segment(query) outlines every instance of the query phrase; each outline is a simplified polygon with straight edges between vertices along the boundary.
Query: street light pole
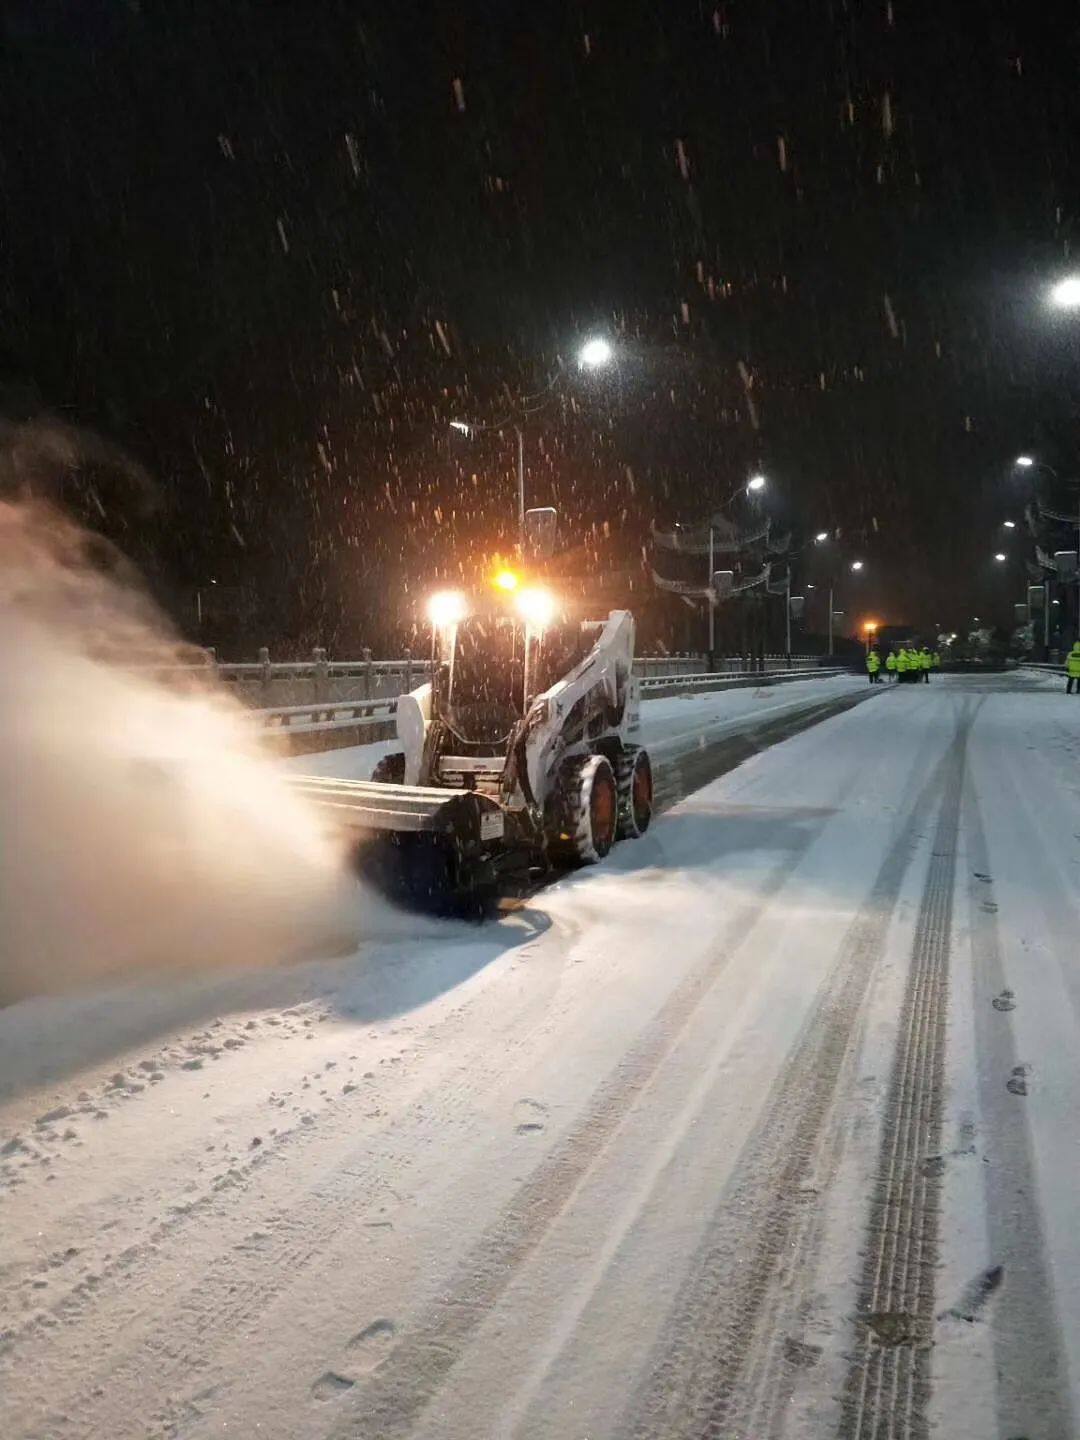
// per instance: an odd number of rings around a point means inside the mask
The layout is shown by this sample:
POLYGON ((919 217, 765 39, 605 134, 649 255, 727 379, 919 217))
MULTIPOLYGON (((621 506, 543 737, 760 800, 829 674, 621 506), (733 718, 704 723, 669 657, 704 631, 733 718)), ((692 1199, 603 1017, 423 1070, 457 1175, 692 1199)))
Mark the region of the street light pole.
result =
POLYGON ((833 583, 830 579, 828 598, 828 656, 832 657, 834 653, 834 636, 833 625, 834 627, 833 610, 834 601, 833 592, 833 583))
MULTIPOLYGON (((1023 454, 1016 457, 1013 465, 1024 470, 1037 469, 1053 476, 1055 480, 1077 490, 1076 541, 1077 564, 1076 575, 1076 637, 1080 639, 1080 481, 1061 476, 1058 471, 1046 463, 1028 454, 1023 454)), ((1080 305, 1080 278, 1073 276, 1064 280, 1052 291, 1051 302, 1060 308, 1072 309, 1080 305)), ((1049 642, 1049 582, 1043 582, 1046 586, 1046 620, 1044 625, 1047 647, 1049 642)), ((1064 515, 1059 512, 1053 517, 1059 520, 1064 519, 1064 515)))
MULTIPOLYGON (((716 598, 714 578, 715 570, 715 550, 714 546, 715 512, 709 519, 709 547, 708 551, 709 569, 707 584, 708 590, 708 651, 711 667, 715 650, 715 616, 716 598)), ((767 482, 765 477, 759 473, 752 476, 748 481, 740 482, 719 508, 724 510, 740 492, 758 492, 765 488, 767 482)))
MULTIPOLYGON (((517 471, 520 551, 523 559, 525 552, 525 493, 524 430, 520 421, 514 420, 513 425, 517 441, 517 471)), ((606 340, 598 337, 586 342, 578 352, 579 368, 593 370, 602 369, 612 358, 612 348, 606 340)), ((566 374, 566 364, 560 360, 550 378, 541 390, 530 396, 524 397, 517 408, 518 414, 526 414, 539 407, 534 402, 546 403, 556 385, 566 374)), ((504 430, 511 418, 508 414, 501 419, 485 425, 459 419, 450 419, 450 427, 468 437, 482 433, 504 430)))
POLYGON ((785 593, 786 644, 786 658, 789 668, 791 661, 791 572, 789 563, 787 570, 785 593))

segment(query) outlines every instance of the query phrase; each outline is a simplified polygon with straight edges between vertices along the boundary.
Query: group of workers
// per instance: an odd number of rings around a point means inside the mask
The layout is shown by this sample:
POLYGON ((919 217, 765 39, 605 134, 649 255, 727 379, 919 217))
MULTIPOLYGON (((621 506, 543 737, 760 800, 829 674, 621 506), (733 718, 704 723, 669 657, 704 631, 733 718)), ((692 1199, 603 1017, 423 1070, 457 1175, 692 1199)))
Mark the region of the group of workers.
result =
POLYGON ((1066 693, 1070 694, 1075 692, 1080 696, 1080 640, 1077 640, 1066 658, 1066 672, 1067 678, 1066 693))
MULTIPOLYGON (((908 648, 901 646, 888 652, 884 662, 884 669, 896 681, 916 682, 921 680, 928 683, 931 671, 941 667, 941 657, 937 651, 930 652, 926 646, 908 648)), ((1066 693, 1080 693, 1080 640, 1076 640, 1066 658, 1065 665, 1067 680, 1066 693)), ((870 647, 865 660, 869 683, 881 683, 883 663, 877 648, 870 647)))
MULTIPOLYGON (((884 662, 884 668, 889 676, 896 681, 909 683, 921 681, 928 683, 931 671, 941 667, 941 656, 937 651, 931 652, 925 645, 920 648, 900 646, 889 651, 884 662)), ((881 683, 883 662, 877 648, 871 647, 866 655, 866 666, 869 683, 881 683)))

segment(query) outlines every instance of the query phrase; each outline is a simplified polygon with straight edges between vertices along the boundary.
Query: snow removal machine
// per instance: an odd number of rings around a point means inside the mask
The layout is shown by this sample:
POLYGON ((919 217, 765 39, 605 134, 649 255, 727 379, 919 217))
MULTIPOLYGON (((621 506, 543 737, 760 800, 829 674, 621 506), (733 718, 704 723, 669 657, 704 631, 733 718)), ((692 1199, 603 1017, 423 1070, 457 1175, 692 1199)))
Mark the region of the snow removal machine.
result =
POLYGON ((496 585, 505 604, 471 606, 463 593, 447 592, 432 596, 428 608, 432 639, 430 679, 397 701, 396 726, 401 749, 380 759, 369 782, 297 776, 293 784, 336 817, 348 833, 360 872, 397 900, 450 913, 481 913, 501 891, 523 887, 550 868, 588 865, 603 859, 617 839, 640 837, 650 824, 654 797, 648 752, 635 741, 641 719, 638 685, 633 675, 634 621, 629 611, 612 611, 604 621, 571 621, 559 615, 555 599, 545 590, 519 586, 515 575, 504 571, 496 585))

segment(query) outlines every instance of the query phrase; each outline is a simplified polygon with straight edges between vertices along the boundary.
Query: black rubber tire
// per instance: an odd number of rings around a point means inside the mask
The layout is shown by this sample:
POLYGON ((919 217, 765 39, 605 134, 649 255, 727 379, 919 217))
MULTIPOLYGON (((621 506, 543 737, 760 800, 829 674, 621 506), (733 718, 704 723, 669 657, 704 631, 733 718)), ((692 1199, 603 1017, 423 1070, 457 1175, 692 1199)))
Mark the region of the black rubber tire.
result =
POLYGON ((555 832, 548 847, 552 857, 562 863, 579 866, 596 863, 607 855, 615 842, 618 816, 618 794, 614 771, 608 759, 602 754, 592 754, 569 759, 560 769, 555 810, 555 832))
POLYGON ((405 775, 405 757, 403 752, 393 752, 382 757, 378 760, 372 772, 371 781, 378 783, 404 784, 405 775))
POLYGON ((614 766, 618 792, 618 818, 617 839, 640 838, 648 829, 653 814, 653 781, 650 758, 647 751, 642 747, 626 746, 617 757, 614 766))

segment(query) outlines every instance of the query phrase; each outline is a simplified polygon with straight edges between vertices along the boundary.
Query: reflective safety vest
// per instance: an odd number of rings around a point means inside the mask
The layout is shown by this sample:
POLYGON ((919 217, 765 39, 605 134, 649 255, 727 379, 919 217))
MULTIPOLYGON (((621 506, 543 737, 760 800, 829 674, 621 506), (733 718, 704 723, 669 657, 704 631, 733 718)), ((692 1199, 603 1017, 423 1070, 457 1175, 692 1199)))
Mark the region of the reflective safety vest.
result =
POLYGON ((894 672, 897 668, 897 658, 894 652, 890 651, 886 658, 885 662, 887 670, 894 672))
POLYGON ((935 651, 931 656, 933 668, 941 668, 941 658, 940 653, 935 651))
POLYGON ((930 654, 924 647, 917 656, 919 667, 924 670, 930 670, 932 662, 930 654))
POLYGON ((911 667, 911 657, 905 648, 900 648, 897 653, 896 666, 897 670, 901 672, 907 672, 911 667))
POLYGON ((1066 669, 1067 673, 1070 678, 1080 678, 1080 641, 1077 641, 1073 646, 1071 651, 1066 660, 1066 669))
POLYGON ((869 673, 874 674, 880 669, 881 661, 879 654, 876 650, 872 650, 867 654, 866 661, 866 667, 869 673))

